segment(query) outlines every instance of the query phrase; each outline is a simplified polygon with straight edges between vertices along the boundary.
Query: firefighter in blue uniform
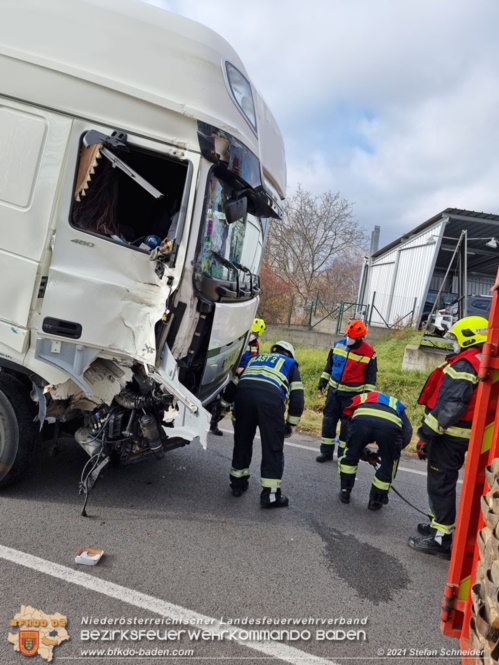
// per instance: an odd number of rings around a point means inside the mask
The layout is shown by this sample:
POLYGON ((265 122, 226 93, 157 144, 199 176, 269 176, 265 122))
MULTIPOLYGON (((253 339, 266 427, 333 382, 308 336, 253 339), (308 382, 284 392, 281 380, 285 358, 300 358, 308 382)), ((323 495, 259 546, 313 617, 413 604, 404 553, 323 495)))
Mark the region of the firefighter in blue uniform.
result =
POLYGON ((304 408, 304 393, 294 348, 289 342, 280 341, 272 346, 270 354, 260 354, 250 359, 238 381, 235 397, 235 407, 237 415, 234 425, 234 447, 230 479, 233 496, 239 497, 248 489, 249 471, 252 455, 253 440, 258 426, 260 432, 262 448, 261 477, 262 489, 260 503, 265 508, 284 507, 288 505, 288 498, 281 494, 281 483, 284 466, 284 438, 291 435, 293 426, 298 424, 304 408), (286 401, 288 408, 286 417, 286 401))
MULTIPOLYGON (((266 328, 265 323, 263 319, 255 318, 253 322, 247 345, 245 350, 240 359, 236 374, 240 375, 252 357, 258 355, 259 351, 259 339, 263 334, 266 328)), ((223 436, 223 432, 219 429, 218 424, 223 418, 229 410, 228 398, 233 394, 234 386, 230 384, 226 390, 226 394, 222 394, 213 408, 212 416, 210 424, 210 432, 218 436, 223 436)))
POLYGON ((329 353, 326 365, 320 379, 318 388, 322 395, 327 389, 327 397, 323 413, 322 434, 320 454, 316 459, 317 462, 322 462, 332 461, 334 452, 337 423, 341 421, 338 450, 338 460, 342 456, 345 445, 349 420, 342 411, 354 395, 375 389, 377 370, 377 362, 374 348, 363 339, 367 334, 367 328, 362 320, 352 320, 346 326, 344 338, 336 341, 329 353))
POLYGON ((379 392, 374 391, 354 396, 344 414, 351 419, 344 457, 339 461, 340 481, 340 500, 344 503, 349 503, 356 476, 359 460, 363 459, 373 463, 372 454, 376 463, 380 458, 380 464, 373 479, 369 497, 368 508, 373 511, 378 510, 388 503, 388 494, 396 473, 402 449, 408 445, 411 440, 413 430, 405 410, 405 405, 395 398, 379 392), (374 441, 380 449, 376 452, 365 447, 374 441))
POLYGON ((456 517, 456 487, 460 468, 463 466, 471 432, 471 425, 476 403, 479 369, 483 343, 487 340, 488 322, 484 317, 470 316, 459 319, 445 336, 453 341, 455 353, 446 357, 446 361, 434 370, 426 382, 418 401, 426 407, 421 426, 417 432, 420 440, 417 446, 418 458, 427 461, 427 488, 429 500, 431 523, 421 523, 416 527, 421 537, 409 537, 408 545, 415 550, 447 559, 451 556, 452 538, 456 517))

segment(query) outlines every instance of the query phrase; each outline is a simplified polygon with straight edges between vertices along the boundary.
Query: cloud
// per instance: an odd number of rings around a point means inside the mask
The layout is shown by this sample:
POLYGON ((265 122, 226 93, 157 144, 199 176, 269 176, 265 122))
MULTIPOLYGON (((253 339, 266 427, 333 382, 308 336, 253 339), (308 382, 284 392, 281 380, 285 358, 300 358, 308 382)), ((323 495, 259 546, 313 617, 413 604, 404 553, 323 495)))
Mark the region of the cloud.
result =
POLYGON ((208 25, 231 43, 243 60, 251 78, 267 100, 283 132, 287 150, 289 190, 293 190, 299 182, 316 194, 329 189, 352 201, 358 221, 369 231, 376 224, 381 225, 381 243, 385 244, 444 209, 451 206, 499 214, 498 103, 499 99, 499 41, 496 36, 499 16, 499 4, 494 0, 406 0, 399 2, 392 0, 307 0, 252 0, 251 4, 230 0, 153 0, 157 4, 208 25))

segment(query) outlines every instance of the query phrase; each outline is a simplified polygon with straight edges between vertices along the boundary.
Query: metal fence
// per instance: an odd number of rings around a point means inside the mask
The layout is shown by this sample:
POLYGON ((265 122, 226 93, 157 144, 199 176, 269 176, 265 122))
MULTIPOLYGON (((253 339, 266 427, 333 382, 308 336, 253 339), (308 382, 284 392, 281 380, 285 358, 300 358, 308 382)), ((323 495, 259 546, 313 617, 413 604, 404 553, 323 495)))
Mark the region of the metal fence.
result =
MULTIPOLYGON (((390 320, 383 301, 383 295, 374 293, 370 304, 344 301, 327 303, 323 301, 317 292, 315 298, 304 298, 296 294, 291 295, 288 300, 288 314, 285 323, 289 326, 301 326, 318 331, 339 334, 343 331, 348 321, 354 318, 362 319, 367 325, 373 323, 389 328, 405 327, 413 324, 416 307, 416 298, 411 302, 392 303, 392 315, 390 320)), ((274 321, 268 318, 268 323, 284 323, 282 314, 279 321, 274 321)))

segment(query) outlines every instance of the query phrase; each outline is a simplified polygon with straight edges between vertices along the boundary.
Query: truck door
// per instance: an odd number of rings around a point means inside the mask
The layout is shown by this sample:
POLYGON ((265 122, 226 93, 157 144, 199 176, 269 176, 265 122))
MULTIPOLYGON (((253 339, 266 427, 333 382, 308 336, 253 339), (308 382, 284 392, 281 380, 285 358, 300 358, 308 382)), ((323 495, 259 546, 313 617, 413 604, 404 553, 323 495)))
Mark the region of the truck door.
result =
POLYGON ((44 359, 57 364, 74 364, 74 351, 65 345, 61 352, 70 356, 62 359, 60 348, 52 343, 54 336, 84 351, 84 361, 101 353, 127 357, 153 365, 155 361, 155 325, 163 316, 170 291, 168 284, 168 268, 158 269, 158 262, 150 260, 149 247, 144 242, 152 235, 161 240, 167 236, 171 220, 185 187, 187 167, 160 152, 154 153, 145 141, 132 142, 125 136, 114 145, 96 141, 94 134, 109 138, 112 130, 99 128, 91 129, 75 121, 75 130, 69 151, 67 174, 57 209, 57 221, 52 254, 38 331, 37 353, 44 359), (90 145, 84 145, 88 135, 90 145))

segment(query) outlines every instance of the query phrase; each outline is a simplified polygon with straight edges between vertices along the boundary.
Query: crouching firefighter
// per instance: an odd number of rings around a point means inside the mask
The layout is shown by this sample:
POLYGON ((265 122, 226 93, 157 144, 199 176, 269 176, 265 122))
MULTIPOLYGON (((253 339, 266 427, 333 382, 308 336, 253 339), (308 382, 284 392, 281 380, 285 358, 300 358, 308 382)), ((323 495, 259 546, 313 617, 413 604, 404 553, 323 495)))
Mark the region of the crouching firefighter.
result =
POLYGON ((293 426, 298 424, 304 408, 304 393, 294 348, 289 342, 280 341, 272 346, 270 354, 260 354, 250 359, 239 379, 235 393, 235 407, 237 415, 234 425, 234 447, 230 480, 233 495, 239 498, 248 488, 253 442, 257 427, 259 428, 262 447, 261 476, 262 489, 260 503, 264 508, 283 507, 288 506, 288 498, 281 494, 281 482, 284 466, 284 438, 291 435, 293 426), (288 409, 286 418, 286 401, 288 401, 288 409))
POLYGON ((456 489, 459 471, 463 464, 469 441, 477 394, 478 376, 483 344, 487 340, 488 322, 484 317, 470 316, 457 321, 446 335, 454 344, 454 354, 448 355, 445 362, 434 370, 426 382, 418 401, 426 407, 421 426, 417 433, 420 439, 417 448, 418 458, 427 461, 427 486, 431 523, 421 523, 416 527, 421 537, 410 537, 408 543, 410 548, 450 560, 453 533, 456 519, 456 489))
POLYGON ((377 362, 374 348, 363 339, 368 332, 365 324, 360 320, 352 320, 346 326, 344 338, 336 341, 329 353, 325 367, 320 379, 318 388, 322 395, 327 389, 326 402, 323 413, 322 434, 320 454, 315 461, 323 463, 333 459, 337 426, 340 420, 340 428, 338 448, 338 460, 343 454, 345 445, 349 419, 342 411, 354 395, 370 391, 375 389, 377 370, 377 362))
POLYGON ((376 471, 371 487, 368 505, 369 510, 377 510, 388 503, 388 494, 396 473, 402 449, 408 445, 411 439, 413 430, 405 410, 405 405, 394 397, 374 391, 354 396, 349 406, 344 409, 344 413, 351 419, 345 452, 339 463, 340 481, 341 490, 339 496, 342 503, 349 503, 356 476, 359 460, 364 459, 372 463, 369 453, 370 449, 364 450, 368 443, 376 442, 379 449, 377 455, 380 459, 380 464, 376 471))

